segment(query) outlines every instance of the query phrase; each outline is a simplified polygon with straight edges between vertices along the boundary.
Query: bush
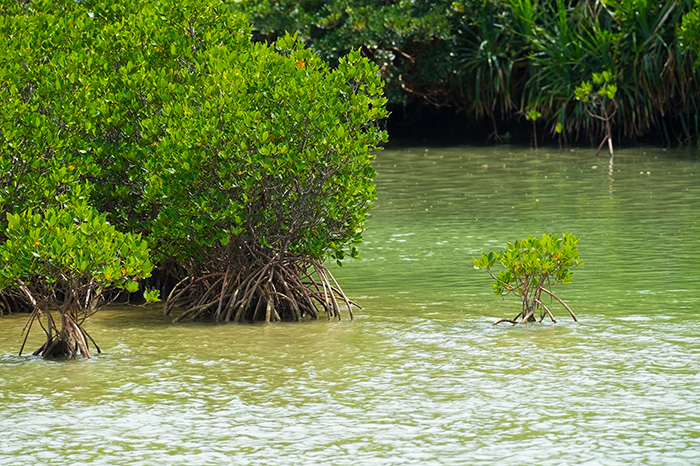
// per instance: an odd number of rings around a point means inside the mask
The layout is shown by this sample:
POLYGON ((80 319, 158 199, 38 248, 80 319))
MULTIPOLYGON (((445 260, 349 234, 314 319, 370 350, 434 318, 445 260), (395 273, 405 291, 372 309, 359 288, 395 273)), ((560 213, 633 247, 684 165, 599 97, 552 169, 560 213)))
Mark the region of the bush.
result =
POLYGON ((252 43, 247 21, 216 0, 83 2, 38 0, 27 5, 11 4, 0 15, 0 44, 3 48, 0 95, 7 104, 0 111, 1 168, 7 168, 0 207, 6 214, 62 206, 66 199, 83 198, 100 212, 108 212, 111 223, 120 231, 143 235, 151 246, 153 259, 176 286, 166 304, 168 314, 177 302, 189 309, 181 318, 213 317, 220 320, 318 318, 317 305, 340 318, 338 299, 351 305, 324 266, 324 260, 356 256, 367 211, 374 196, 374 171, 369 163, 387 135, 375 123, 387 115, 378 69, 356 51, 341 59, 333 70, 289 35, 270 45, 252 43))
MULTIPOLYGON (((78 352, 89 357, 89 342, 93 343, 99 353, 99 348, 82 326, 86 319, 104 305, 107 290, 112 287, 135 293, 138 289, 138 280, 149 276, 152 269, 147 244, 137 235, 120 233, 92 208, 80 203, 76 203, 61 209, 50 207, 41 212, 28 209, 19 214, 7 214, 8 227, 5 231, 6 240, 0 246, 0 289, 16 290, 26 296, 34 308, 25 327, 27 336, 34 322, 38 320, 46 335, 46 342, 33 354, 48 357, 69 356, 74 359, 78 352), (51 312, 56 310, 60 316, 60 327, 51 312)), ((157 298, 146 292, 146 298, 157 298)))
POLYGON ((341 317, 335 295, 351 306, 322 262, 329 257, 339 262, 348 255, 355 258, 368 208, 374 196, 374 171, 370 163, 379 144, 387 137, 373 122, 386 116, 381 84, 376 67, 356 52, 342 58, 334 71, 289 35, 272 45, 246 44, 239 49, 215 50, 199 54, 195 68, 216 71, 194 77, 192 85, 173 98, 174 106, 164 105, 163 117, 149 119, 154 155, 147 164, 147 205, 157 206, 158 215, 153 220, 151 237, 163 260, 175 260, 188 278, 173 290, 165 307, 168 314, 179 301, 189 308, 178 320, 210 315, 219 320, 299 320, 318 317, 315 301, 332 316, 341 317))
POLYGON ((485 270, 495 281, 492 285, 496 295, 514 294, 521 299, 522 309, 514 319, 502 319, 494 323, 507 322, 515 324, 536 321, 536 311, 540 309, 540 322, 548 315, 553 322, 556 322, 552 313, 542 300, 543 292, 563 306, 570 314, 575 322, 579 320, 567 304, 549 290, 557 284, 567 284, 571 282, 572 274, 570 268, 581 265, 577 248, 578 238, 569 233, 565 233, 561 239, 558 235, 543 234, 541 238, 530 237, 513 243, 507 243, 506 249, 500 252, 482 253, 481 257, 473 259, 475 268, 485 270), (496 275, 492 269, 497 262, 504 268, 496 275))

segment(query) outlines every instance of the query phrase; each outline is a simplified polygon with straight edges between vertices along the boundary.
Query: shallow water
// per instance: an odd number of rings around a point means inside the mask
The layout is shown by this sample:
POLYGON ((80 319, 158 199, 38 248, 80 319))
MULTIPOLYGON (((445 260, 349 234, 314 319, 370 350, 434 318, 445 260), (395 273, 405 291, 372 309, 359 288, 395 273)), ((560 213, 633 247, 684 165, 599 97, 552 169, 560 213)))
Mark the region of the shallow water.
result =
POLYGON ((156 307, 114 307, 95 316, 86 327, 105 351, 89 360, 54 362, 16 355, 25 316, 0 317, 0 430, 6 434, 0 446, 0 464, 96 464, 423 465, 700 464, 700 323, 698 319, 700 279, 700 159, 693 151, 619 150, 610 174, 606 158, 592 158, 590 150, 560 153, 513 148, 414 148, 386 150, 377 158, 378 195, 361 250, 362 259, 332 269, 348 294, 364 306, 353 321, 260 325, 170 324, 156 307), (491 325, 497 318, 515 316, 520 303, 491 296, 489 276, 472 268, 471 257, 532 233, 575 232, 584 266, 576 270, 572 283, 557 290, 579 315, 576 325, 561 308, 553 308, 559 323, 516 327, 491 325))

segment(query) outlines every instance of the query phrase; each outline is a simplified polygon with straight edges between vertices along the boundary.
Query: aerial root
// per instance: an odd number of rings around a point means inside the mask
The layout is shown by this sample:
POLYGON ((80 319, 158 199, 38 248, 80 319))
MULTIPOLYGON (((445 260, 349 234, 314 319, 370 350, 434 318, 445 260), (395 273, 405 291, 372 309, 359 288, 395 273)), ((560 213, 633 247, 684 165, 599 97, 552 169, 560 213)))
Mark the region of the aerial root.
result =
POLYGON ((558 297, 550 291, 544 288, 541 288, 542 292, 543 291, 559 302, 570 314, 575 322, 578 322, 578 319, 574 313, 568 305, 558 297))
POLYGON ((234 267, 231 263, 221 272, 207 273, 196 279, 192 274, 179 282, 169 295, 165 304, 165 314, 169 315, 176 304, 185 310, 175 318, 175 322, 192 321, 204 318, 227 322, 260 321, 301 321, 307 319, 318 319, 321 311, 325 311, 329 319, 341 319, 341 302, 348 312, 353 319, 352 307, 360 307, 346 296, 330 272, 321 264, 308 259, 288 258, 283 261, 261 261, 246 267, 234 267))
MULTIPOLYGON (((538 299, 537 298, 536 303, 544 309, 546 313, 549 316, 553 323, 557 322, 551 312, 545 304, 543 303, 538 299)), ((545 314, 545 313, 543 313, 540 319, 540 323, 544 320, 545 314)))
MULTIPOLYGON (((543 311, 540 317, 539 322, 541 323, 547 315, 553 323, 558 323, 550 309, 537 297, 534 297, 532 305, 521 310, 519 314, 512 319, 501 319, 493 323, 497 325, 503 322, 507 322, 513 324, 513 325, 536 321, 534 315, 538 307, 542 307, 543 311)), ((569 306, 563 301, 551 292, 544 288, 539 288, 549 295, 563 306, 570 314, 575 322, 578 322, 578 319, 569 306)))
POLYGON ((23 353, 29 333, 34 322, 38 322, 46 336, 46 341, 31 355, 44 357, 45 359, 63 357, 69 357, 73 360, 79 353, 90 358, 89 343, 94 346, 99 355, 101 350, 95 341, 81 325, 82 321, 69 312, 61 313, 61 324, 60 329, 51 312, 47 311, 42 312, 39 307, 35 307, 23 329, 24 339, 18 355, 23 353), (46 325, 41 321, 42 315, 46 320, 46 325))

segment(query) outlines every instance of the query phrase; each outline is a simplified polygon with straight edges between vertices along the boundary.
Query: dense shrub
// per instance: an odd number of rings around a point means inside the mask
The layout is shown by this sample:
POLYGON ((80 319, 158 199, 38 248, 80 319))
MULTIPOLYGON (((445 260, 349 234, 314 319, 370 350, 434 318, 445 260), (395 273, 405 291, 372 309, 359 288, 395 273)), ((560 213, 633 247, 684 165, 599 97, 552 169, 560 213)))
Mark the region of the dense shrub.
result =
MULTIPOLYGON (((680 46, 678 29, 684 15, 691 10, 692 0, 655 2, 648 0, 571 1, 513 0, 414 1, 342 0, 296 2, 287 0, 241 1, 232 3, 251 15, 258 37, 262 39, 275 38, 285 30, 296 31, 316 50, 329 60, 351 48, 362 47, 365 54, 381 66, 390 101, 395 104, 419 101, 434 106, 449 106, 468 115, 472 121, 489 123, 493 129, 491 137, 500 141, 504 124, 523 121, 527 115, 539 115, 535 123, 546 131, 539 131, 563 142, 577 140, 601 140, 605 131, 574 96, 575 87, 608 69, 614 76, 618 91, 616 98, 618 110, 611 124, 616 138, 632 141, 640 137, 651 136, 666 142, 687 142, 698 136, 700 125, 696 117, 700 100, 694 50, 680 46)), ((688 43, 692 44, 692 14, 686 22, 688 43)))
POLYGON ((270 45, 252 42, 248 21, 217 0, 84 2, 41 0, 8 4, 0 12, 0 98, 7 103, 0 111, 0 229, 7 241, 7 215, 59 215, 81 201, 123 234, 140 234, 148 243, 153 261, 177 283, 167 303, 167 313, 179 302, 190 310, 181 318, 209 316, 224 320, 317 318, 320 310, 340 318, 339 301, 351 306, 323 263, 356 255, 367 211, 374 196, 374 171, 369 163, 387 135, 375 123, 387 115, 378 68, 355 52, 340 58, 333 69, 289 35, 270 45))

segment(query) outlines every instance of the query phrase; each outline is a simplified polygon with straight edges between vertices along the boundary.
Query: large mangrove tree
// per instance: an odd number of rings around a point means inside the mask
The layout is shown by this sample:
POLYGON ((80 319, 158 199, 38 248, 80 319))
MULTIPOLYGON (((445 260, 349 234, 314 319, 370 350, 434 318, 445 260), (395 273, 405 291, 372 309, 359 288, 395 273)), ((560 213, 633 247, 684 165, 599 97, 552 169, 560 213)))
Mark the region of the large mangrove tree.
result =
MULTIPOLYGON (((107 267, 118 267, 117 282, 108 283, 134 291, 132 281, 148 277, 152 261, 166 297, 166 313, 178 308, 178 319, 213 318, 219 320, 300 320, 321 315, 340 318, 342 308, 352 306, 325 264, 356 255, 367 212, 374 197, 374 171, 369 163, 387 136, 376 123, 387 116, 379 69, 356 50, 341 58, 333 69, 289 34, 270 44, 252 42, 249 22, 217 0, 130 0, 73 2, 36 0, 6 4, 0 11, 0 97, 4 103, 0 111, 0 238, 9 252, 8 239, 32 228, 44 235, 48 219, 62 219, 78 205, 90 220, 75 215, 73 225, 80 232, 85 222, 96 222, 105 233, 105 252, 113 235, 115 244, 133 244, 136 249, 109 253, 108 257, 138 256, 140 268, 111 264, 78 262, 73 286, 92 297, 97 288, 85 288, 80 279, 102 278, 107 267)), ((51 258, 24 270, 9 268, 10 251, 1 265, 21 279, 6 276, 5 287, 39 284, 31 294, 3 290, 0 305, 5 310, 47 301, 60 308, 72 292, 54 293, 55 301, 38 299, 55 273, 51 258)))

